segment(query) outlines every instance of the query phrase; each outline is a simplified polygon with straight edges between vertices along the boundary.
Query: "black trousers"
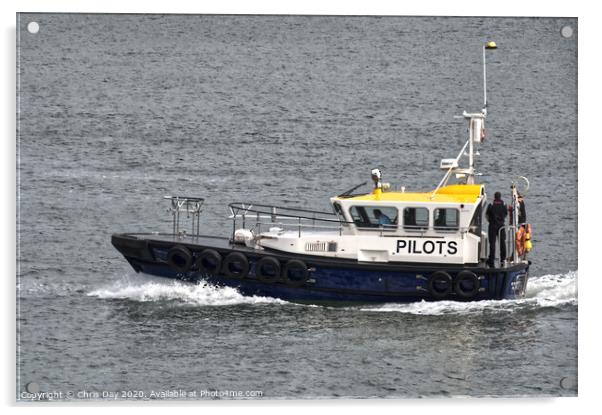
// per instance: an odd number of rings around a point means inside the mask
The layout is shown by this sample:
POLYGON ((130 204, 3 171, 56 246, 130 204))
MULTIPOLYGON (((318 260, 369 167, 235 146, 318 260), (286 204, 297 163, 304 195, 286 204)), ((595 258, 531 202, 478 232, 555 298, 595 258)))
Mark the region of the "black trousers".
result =
POLYGON ((499 233, 500 239, 500 260, 503 261, 506 257, 506 234, 504 228, 490 226, 488 229, 489 247, 489 256, 488 263, 490 266, 494 266, 496 241, 499 233))

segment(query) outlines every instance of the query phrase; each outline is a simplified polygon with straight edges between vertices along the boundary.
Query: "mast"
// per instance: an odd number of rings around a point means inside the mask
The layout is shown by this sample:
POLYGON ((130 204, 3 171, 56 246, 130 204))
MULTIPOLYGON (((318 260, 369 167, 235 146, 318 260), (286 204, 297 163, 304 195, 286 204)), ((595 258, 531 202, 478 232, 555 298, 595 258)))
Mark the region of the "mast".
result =
MULTIPOLYGON (((486 46, 488 44, 483 45, 483 54, 482 58, 483 66, 483 84, 484 104, 484 108, 486 111, 487 107, 487 97, 486 76, 486 46)), ((494 43, 492 42, 487 42, 490 43, 494 43)))
POLYGON ((474 178, 475 174, 474 167, 474 143, 483 143, 485 136, 485 125, 484 121, 487 115, 487 109, 488 105, 487 100, 487 83, 486 60, 486 51, 489 50, 497 49, 496 43, 492 41, 487 41, 482 47, 483 80, 483 108, 480 113, 468 114, 464 112, 463 117, 469 120, 469 168, 469 172, 466 177, 466 184, 474 184, 474 178))
POLYGON ((487 115, 487 93, 486 70, 486 50, 498 49, 496 43, 492 41, 488 41, 483 46, 483 100, 484 98, 483 108, 480 112, 472 113, 468 113, 464 111, 461 117, 468 120, 469 135, 469 139, 456 159, 445 159, 441 160, 440 168, 448 171, 432 194, 431 199, 435 196, 440 187, 445 186, 453 173, 458 179, 464 178, 466 184, 474 184, 475 168, 475 152, 474 143, 483 143, 485 136, 485 119, 487 115), (459 168, 459 161, 464 152, 468 146, 468 168, 459 168))

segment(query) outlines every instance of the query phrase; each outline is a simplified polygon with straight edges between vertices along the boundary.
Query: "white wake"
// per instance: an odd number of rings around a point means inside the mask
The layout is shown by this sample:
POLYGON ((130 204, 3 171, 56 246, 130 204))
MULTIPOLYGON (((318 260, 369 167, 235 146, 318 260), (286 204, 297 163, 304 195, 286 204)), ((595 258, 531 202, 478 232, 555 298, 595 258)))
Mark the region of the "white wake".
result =
POLYGON ((379 306, 372 306, 360 308, 364 311, 381 312, 396 312, 425 315, 436 315, 460 313, 476 313, 502 311, 511 312, 525 308, 559 307, 567 305, 577 305, 577 271, 571 271, 565 274, 546 275, 539 277, 529 277, 525 298, 514 300, 490 300, 467 302, 445 301, 429 302, 425 301, 405 304, 386 304, 379 306))
POLYGON ((202 283, 196 284, 146 275, 126 274, 119 280, 105 287, 91 291, 87 295, 105 299, 126 299, 143 302, 160 301, 174 301, 188 305, 207 306, 223 306, 243 304, 284 304, 284 301, 267 297, 252 296, 248 297, 241 295, 236 289, 229 287, 220 287, 202 283))
MULTIPOLYGON (((528 279, 526 298, 515 300, 491 300, 468 302, 444 301, 429 302, 425 301, 405 304, 396 303, 368 306, 351 307, 348 309, 375 312, 395 312, 425 315, 437 315, 458 313, 511 312, 524 308, 560 307, 567 305, 577 305, 577 270, 563 274, 546 275, 528 279)), ((200 306, 223 306, 243 304, 290 304, 285 301, 268 297, 254 296, 250 297, 244 296, 232 287, 219 287, 203 283, 195 284, 141 274, 129 273, 107 286, 90 291, 87 295, 105 299, 126 299, 143 302, 162 301, 175 301, 182 304, 200 306)))

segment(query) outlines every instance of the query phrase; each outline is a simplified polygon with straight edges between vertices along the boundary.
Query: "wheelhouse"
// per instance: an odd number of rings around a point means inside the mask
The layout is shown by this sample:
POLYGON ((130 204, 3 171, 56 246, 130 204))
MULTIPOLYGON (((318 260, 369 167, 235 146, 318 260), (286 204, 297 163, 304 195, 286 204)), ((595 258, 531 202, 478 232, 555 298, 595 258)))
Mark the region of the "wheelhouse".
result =
POLYGON ((483 205, 486 201, 485 189, 483 185, 464 185, 460 184, 443 187, 436 193, 432 192, 419 193, 403 192, 373 192, 369 194, 349 197, 335 197, 331 199, 334 211, 343 222, 351 224, 346 230, 348 234, 359 235, 377 230, 400 235, 441 235, 458 234, 469 232, 481 236, 481 230, 483 205))

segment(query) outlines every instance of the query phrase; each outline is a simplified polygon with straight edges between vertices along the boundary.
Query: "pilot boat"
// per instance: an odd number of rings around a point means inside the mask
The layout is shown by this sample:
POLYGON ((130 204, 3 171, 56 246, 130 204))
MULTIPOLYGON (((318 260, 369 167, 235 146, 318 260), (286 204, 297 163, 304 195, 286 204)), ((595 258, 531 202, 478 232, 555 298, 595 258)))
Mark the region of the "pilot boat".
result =
POLYGON ((497 47, 490 41, 483 46, 484 108, 478 112, 461 114, 468 124, 468 138, 456 158, 442 160, 443 179, 430 191, 412 192, 402 188, 395 190, 383 181, 380 169, 371 170, 372 191, 354 194, 363 184, 331 198, 332 212, 241 202, 229 203, 232 226, 228 236, 201 235, 200 219, 204 198, 166 195, 173 220, 171 233, 118 234, 112 235, 112 243, 137 272, 194 282, 233 287, 245 296, 268 296, 296 302, 337 304, 430 301, 465 301, 511 299, 524 297, 530 262, 526 257, 530 247, 530 225, 518 223, 519 195, 516 185, 512 182, 511 222, 502 228, 507 233, 507 258, 501 258, 495 267, 486 265, 489 244, 483 218, 488 203, 485 185, 476 183, 475 148, 483 143, 487 108, 485 50, 497 47), (180 225, 182 217, 191 218, 190 233, 180 225))

